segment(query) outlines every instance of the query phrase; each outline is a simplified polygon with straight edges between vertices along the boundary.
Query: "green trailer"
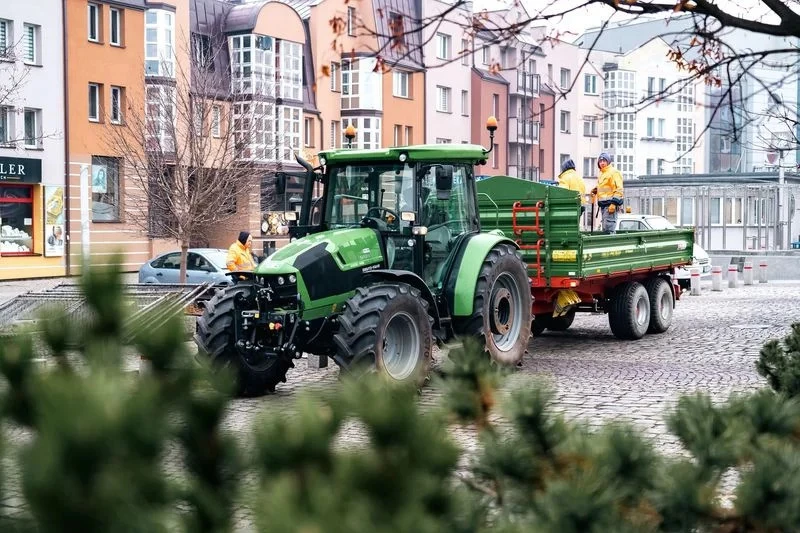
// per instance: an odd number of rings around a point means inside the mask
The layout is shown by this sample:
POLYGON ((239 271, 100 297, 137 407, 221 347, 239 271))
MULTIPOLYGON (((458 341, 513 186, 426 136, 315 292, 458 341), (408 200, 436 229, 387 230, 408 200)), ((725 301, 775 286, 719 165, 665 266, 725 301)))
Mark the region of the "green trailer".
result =
POLYGON ((674 280, 674 268, 691 264, 694 230, 679 229, 656 231, 622 232, 612 235, 579 231, 580 201, 577 193, 566 189, 506 176, 496 176, 476 182, 482 231, 500 230, 515 241, 528 268, 533 300, 534 336, 546 330, 565 330, 570 326, 577 312, 607 312, 612 332, 619 338, 636 339, 647 333, 661 333, 669 327, 675 302, 680 296, 680 288, 674 280))

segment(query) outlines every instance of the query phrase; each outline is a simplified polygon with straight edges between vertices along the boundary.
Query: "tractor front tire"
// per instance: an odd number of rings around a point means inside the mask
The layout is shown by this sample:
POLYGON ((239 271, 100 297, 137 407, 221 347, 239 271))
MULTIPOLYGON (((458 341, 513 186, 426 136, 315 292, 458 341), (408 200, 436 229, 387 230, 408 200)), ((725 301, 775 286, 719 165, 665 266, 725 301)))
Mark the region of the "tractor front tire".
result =
POLYGON ((432 354, 432 328, 426 300, 422 297, 420 291, 405 283, 383 283, 359 288, 346 303, 344 313, 338 318, 339 332, 333 336, 336 352, 333 358, 342 371, 353 374, 374 372, 395 382, 413 383, 420 388, 428 377, 432 354))
POLYGON ((650 313, 651 307, 648 293, 644 286, 637 282, 625 282, 616 287, 610 303, 609 322, 612 332, 618 339, 639 340, 646 333, 650 323, 650 313))
POLYGON ((286 373, 293 363, 277 357, 268 357, 261 364, 253 365, 236 348, 236 342, 234 318, 236 312, 234 303, 238 297, 248 298, 252 293, 254 288, 249 284, 239 284, 219 289, 207 303, 203 313, 197 320, 194 339, 200 353, 209 359, 211 369, 215 372, 230 371, 235 381, 235 391, 237 396, 246 397, 259 396, 274 392, 277 384, 286 381, 286 373))
POLYGON ((485 349, 494 361, 507 365, 513 365, 519 363, 527 352, 531 338, 532 317, 531 312, 532 301, 531 288, 526 265, 518 255, 515 247, 509 244, 501 243, 491 249, 484 260, 479 273, 475 291, 473 312, 471 316, 456 322, 456 332, 462 335, 475 337, 485 345, 485 349))

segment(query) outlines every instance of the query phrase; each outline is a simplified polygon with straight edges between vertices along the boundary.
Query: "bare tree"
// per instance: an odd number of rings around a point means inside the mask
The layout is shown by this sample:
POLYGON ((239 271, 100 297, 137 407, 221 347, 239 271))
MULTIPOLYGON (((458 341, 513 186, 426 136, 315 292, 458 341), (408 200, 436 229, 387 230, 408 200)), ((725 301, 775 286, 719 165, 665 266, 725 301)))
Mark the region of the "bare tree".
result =
MULTIPOLYGON (((546 26, 554 29, 537 34, 538 44, 574 41, 578 36, 571 24, 588 10, 596 16, 598 29, 584 34, 584 42, 579 43, 586 52, 581 69, 591 61, 592 54, 612 25, 617 27, 643 21, 664 20, 663 27, 649 38, 661 37, 671 49, 668 58, 681 73, 680 78, 666 87, 631 102, 629 110, 636 111, 678 95, 689 86, 705 86, 710 94, 706 104, 709 108, 707 125, 698 129, 695 141, 685 152, 691 151, 705 133, 720 128, 719 111, 725 107, 734 112, 726 122, 724 135, 736 142, 744 142, 743 132, 759 118, 740 113, 745 100, 765 94, 772 98, 780 93, 783 79, 764 80, 754 71, 765 68, 783 72, 797 72, 800 68, 798 41, 800 37, 800 4, 795 0, 762 0, 758 2, 719 2, 714 0, 551 0, 544 2, 514 0, 505 12, 473 12, 463 9, 471 4, 465 0, 456 0, 434 15, 416 18, 405 14, 401 17, 381 9, 377 10, 375 28, 359 19, 355 33, 367 47, 377 61, 376 69, 388 70, 400 60, 411 58, 436 35, 436 31, 445 21, 459 25, 470 47, 459 51, 446 59, 426 58, 424 66, 429 69, 456 61, 473 52, 476 42, 505 45, 533 27, 546 26), (740 89, 743 85, 749 85, 747 92, 740 89)), ((334 35, 332 48, 343 55, 353 52, 344 48, 347 26, 345 14, 337 13, 329 22, 334 35)), ((556 93, 554 105, 569 95, 578 79, 574 77, 568 87, 551 86, 556 93)), ((502 65, 494 58, 488 68, 492 71, 516 69, 521 65, 502 65)), ((795 140, 793 149, 800 147, 795 140)))
POLYGON ((123 158, 127 183, 134 185, 135 191, 127 190, 126 216, 149 236, 176 240, 181 250, 180 280, 185 283, 188 249, 193 241, 203 237, 205 230, 228 223, 240 208, 246 208, 261 184, 265 159, 273 157, 274 142, 264 127, 274 121, 273 102, 252 96, 241 81, 220 67, 220 62, 227 66, 227 48, 221 34, 182 40, 190 46, 188 68, 181 68, 181 61, 162 63, 163 68, 176 68, 174 82, 146 80, 143 101, 129 101, 125 116, 116 119, 124 125, 110 125, 107 137, 109 149, 123 158), (207 46, 206 38, 216 46, 207 46))

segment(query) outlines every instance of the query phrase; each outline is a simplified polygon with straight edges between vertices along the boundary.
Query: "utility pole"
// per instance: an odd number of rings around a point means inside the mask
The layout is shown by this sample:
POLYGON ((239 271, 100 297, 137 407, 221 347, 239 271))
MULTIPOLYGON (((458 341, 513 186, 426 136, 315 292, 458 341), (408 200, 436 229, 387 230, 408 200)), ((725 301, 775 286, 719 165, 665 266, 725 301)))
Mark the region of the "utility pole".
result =
POLYGON ((784 164, 784 150, 780 147, 778 150, 778 225, 778 231, 776 237, 776 249, 781 250, 788 249, 788 243, 792 239, 785 240, 785 234, 789 231, 788 224, 789 217, 788 210, 788 196, 785 185, 784 164))

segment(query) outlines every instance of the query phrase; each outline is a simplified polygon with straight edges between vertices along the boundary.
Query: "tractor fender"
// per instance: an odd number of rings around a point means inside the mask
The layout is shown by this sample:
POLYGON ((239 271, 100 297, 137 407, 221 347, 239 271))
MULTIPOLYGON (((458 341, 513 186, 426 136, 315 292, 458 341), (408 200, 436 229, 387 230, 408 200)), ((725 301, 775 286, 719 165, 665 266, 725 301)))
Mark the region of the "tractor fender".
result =
POLYGON ((370 283, 377 281, 403 282, 419 290, 422 296, 428 303, 428 309, 430 314, 434 321, 434 328, 440 327, 440 318, 439 309, 433 294, 428 286, 421 277, 414 273, 406 270, 384 269, 376 269, 370 271, 365 274, 365 282, 370 283))
POLYGON ((464 317, 472 315, 474 306, 475 290, 482 265, 490 250, 499 243, 507 243, 519 249, 517 243, 498 232, 485 232, 471 235, 460 247, 445 284, 447 301, 454 317, 464 317))

